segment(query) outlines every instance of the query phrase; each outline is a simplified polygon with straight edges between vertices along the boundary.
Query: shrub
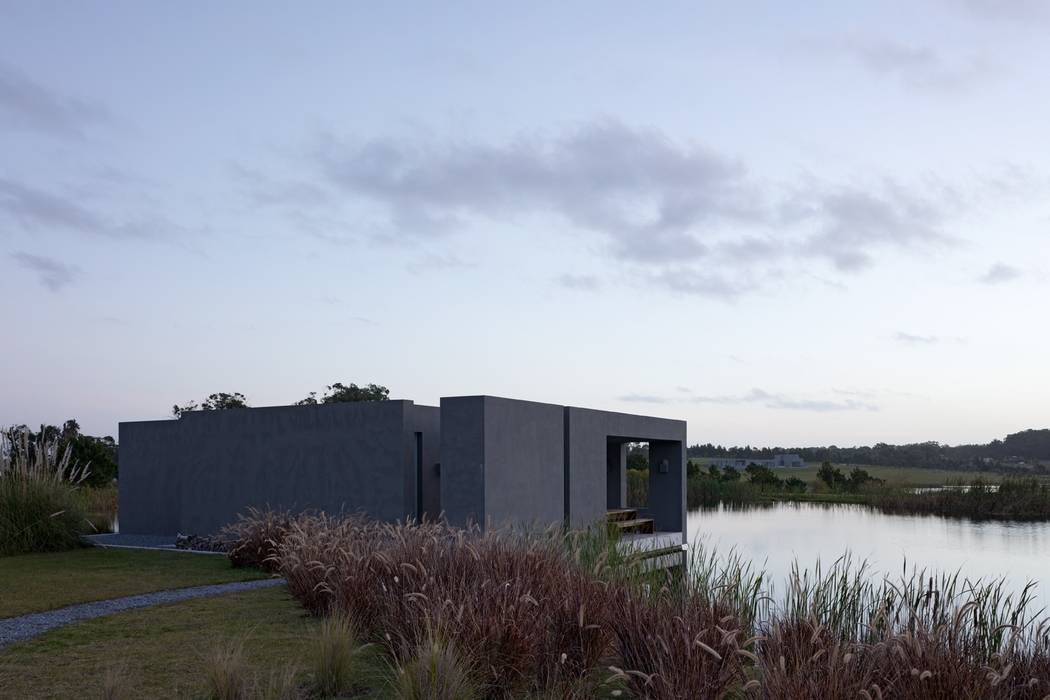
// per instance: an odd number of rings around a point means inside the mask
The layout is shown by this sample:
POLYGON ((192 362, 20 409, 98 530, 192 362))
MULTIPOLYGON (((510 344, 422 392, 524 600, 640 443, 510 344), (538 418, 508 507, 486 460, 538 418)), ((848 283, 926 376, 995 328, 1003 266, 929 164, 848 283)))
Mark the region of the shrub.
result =
POLYGON ((291 663, 282 668, 272 671, 264 677, 257 678, 254 685, 253 700, 295 700, 301 696, 297 680, 298 670, 296 666, 291 663))
POLYGON ((250 680, 248 667, 244 654, 244 638, 239 638, 216 644, 204 657, 204 669, 209 700, 248 700, 250 692, 250 680))
POLYGON ((417 649, 414 655, 397 669, 393 686, 394 696, 399 700, 474 700, 480 696, 470 670, 452 646, 435 636, 428 636, 417 649))
POLYGON ((357 635, 349 618, 344 614, 337 612, 322 621, 317 642, 316 655, 314 659, 314 682, 317 690, 323 696, 332 696, 341 694, 350 690, 355 674, 359 669, 358 659, 363 647, 359 644, 357 635))
POLYGON ((227 526, 220 532, 218 540, 234 543, 228 552, 228 557, 234 567, 255 567, 272 573, 277 569, 277 563, 274 557, 291 521, 291 514, 287 511, 277 511, 266 509, 249 508, 247 514, 239 515, 237 522, 227 526))
POLYGON ((103 675, 102 700, 129 700, 134 697, 130 687, 127 663, 122 661, 107 666, 103 675))
POLYGON ((724 696, 728 689, 738 686, 745 680, 744 665, 752 640, 746 640, 733 611, 720 605, 706 605, 694 596, 681 597, 665 592, 654 597, 637 592, 623 592, 616 597, 609 621, 615 632, 617 651, 622 667, 617 668, 617 676, 636 696, 656 700, 676 700, 680 698, 714 698, 724 696))
POLYGON ((84 513, 75 492, 88 471, 71 463, 71 451, 59 447, 57 440, 31 440, 28 431, 3 431, 0 435, 0 556, 31 552, 58 551, 80 545, 80 535, 88 528, 84 513))
MULTIPOLYGON (((844 556, 829 567, 793 571, 777 605, 762 574, 734 553, 725 559, 702 547, 695 550, 688 576, 646 571, 600 527, 584 534, 500 532, 455 529, 443 523, 382 524, 359 517, 335 518, 319 513, 291 519, 272 556, 294 596, 312 613, 326 615, 337 639, 355 638, 343 614, 353 620, 362 641, 371 641, 392 660, 399 697, 442 697, 445 692, 487 700, 517 697, 580 700, 619 691, 650 700, 727 697, 820 698, 932 697, 1045 698, 1050 691, 1050 624, 1035 613, 1031 587, 1015 598, 1006 594, 1002 582, 973 582, 915 571, 897 581, 874 581, 865 565, 844 556)), ((355 649, 352 641, 332 648, 355 649)))

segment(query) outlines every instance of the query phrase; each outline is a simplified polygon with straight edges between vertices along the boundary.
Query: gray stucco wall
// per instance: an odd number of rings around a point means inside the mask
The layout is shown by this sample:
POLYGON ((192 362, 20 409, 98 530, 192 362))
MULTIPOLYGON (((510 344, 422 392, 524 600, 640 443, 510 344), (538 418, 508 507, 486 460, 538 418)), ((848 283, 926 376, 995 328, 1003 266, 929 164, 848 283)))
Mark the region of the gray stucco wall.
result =
POLYGON ((440 472, 440 502, 446 518, 453 525, 464 526, 471 522, 483 525, 485 509, 484 396, 442 398, 440 404, 441 417, 440 472))
MULTIPOLYGON (((405 417, 405 433, 410 446, 408 461, 412 467, 411 472, 415 474, 416 447, 417 443, 416 433, 420 433, 422 445, 421 472, 421 494, 422 512, 416 516, 436 520, 441 516, 440 483, 438 469, 440 458, 440 408, 417 405, 407 405, 405 417)), ((415 498, 414 491, 408 497, 415 498)), ((414 489, 414 477, 411 481, 414 489)))
POLYGON ((575 528, 588 526, 604 518, 609 498, 607 441, 610 437, 621 441, 650 441, 650 451, 654 441, 669 441, 678 447, 668 446, 662 454, 670 460, 668 451, 679 450, 679 472, 662 474, 656 469, 650 468, 650 500, 648 516, 655 518, 657 529, 668 531, 683 531, 685 520, 685 478, 684 459, 686 439, 686 425, 684 421, 574 407, 566 407, 569 442, 569 476, 568 493, 570 526, 575 528), (654 486, 659 496, 654 500, 652 493, 654 486))
POLYGON ((541 527, 564 522, 564 408, 557 405, 486 396, 485 401, 485 513, 490 523, 496 526, 522 524, 541 527))
MULTIPOLYGON (((377 518, 389 520, 416 515, 414 431, 431 430, 438 420, 437 408, 417 406, 408 401, 377 402, 275 407, 187 413, 179 420, 124 423, 120 425, 121 463, 120 496, 120 523, 122 531, 141 534, 212 533, 249 506, 324 510, 332 513, 364 511, 377 518)), ((426 434, 424 444, 438 442, 438 433, 426 434)))
POLYGON ((488 396, 442 398, 441 490, 443 511, 451 523, 461 525, 471 521, 487 526, 524 525, 543 527, 564 521, 564 414, 562 406, 488 396))

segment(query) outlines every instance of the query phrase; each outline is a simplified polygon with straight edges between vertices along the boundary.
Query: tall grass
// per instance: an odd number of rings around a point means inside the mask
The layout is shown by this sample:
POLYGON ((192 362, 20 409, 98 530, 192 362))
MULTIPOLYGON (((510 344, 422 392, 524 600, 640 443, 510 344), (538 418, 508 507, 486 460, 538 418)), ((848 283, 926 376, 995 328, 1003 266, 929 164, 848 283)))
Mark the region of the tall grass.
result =
POLYGON ((359 660, 364 647, 359 643, 357 633, 350 618, 342 613, 334 613, 326 618, 321 624, 314 661, 314 680, 316 689, 324 697, 340 695, 351 691, 353 682, 361 666, 359 660))
POLYGON ((477 700, 481 696, 475 680, 476 670, 469 667, 460 653, 452 645, 435 635, 429 635, 424 641, 413 656, 396 669, 393 685, 393 696, 399 700, 477 700))
POLYGON ((88 474, 87 466, 71 463, 71 451, 60 447, 57 440, 31 440, 27 431, 18 432, 0 431, 0 556, 31 552, 54 551, 78 547, 80 535, 89 527, 76 491, 88 474))
POLYGON ((941 515, 979 519, 1037 520, 1050 519, 1050 483, 1030 478, 1006 478, 996 485, 979 478, 968 484, 948 488, 927 490, 881 489, 871 494, 867 502, 885 512, 941 515))
POLYGON ((207 652, 203 661, 208 700, 248 700, 251 692, 251 677, 244 651, 245 638, 240 637, 218 643, 207 652))
POLYGON ((652 700, 738 696, 773 698, 956 697, 972 698, 1039 697, 1050 695, 1050 627, 1035 603, 1031 586, 1011 595, 1003 581, 977 581, 905 567, 896 578, 877 578, 864 562, 845 556, 825 567, 795 568, 779 593, 761 570, 732 551, 726 557, 700 545, 692 552, 688 573, 647 571, 601 527, 584 534, 488 532, 455 529, 442 523, 381 524, 358 517, 336 518, 320 514, 292 518, 276 545, 272 560, 287 579, 290 591, 311 613, 349 615, 365 641, 374 642, 398 670, 399 697, 421 697, 419 688, 434 687, 437 698, 447 691, 431 684, 439 668, 451 669, 466 698, 524 697, 589 698, 613 691, 652 700))

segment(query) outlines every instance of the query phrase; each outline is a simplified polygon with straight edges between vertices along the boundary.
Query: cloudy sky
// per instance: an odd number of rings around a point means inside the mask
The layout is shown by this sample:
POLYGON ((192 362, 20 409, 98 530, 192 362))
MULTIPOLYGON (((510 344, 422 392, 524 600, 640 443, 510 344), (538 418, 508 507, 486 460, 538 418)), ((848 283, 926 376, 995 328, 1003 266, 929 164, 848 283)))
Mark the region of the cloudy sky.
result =
POLYGON ((482 393, 686 418, 691 441, 764 445, 987 440, 1024 428, 1050 426, 1050 71, 1050 6, 1038 0, 930 0, 923 2, 756 3, 325 3, 0 2, 0 310, 3 314, 0 424, 54 422, 75 416, 89 433, 115 433, 117 421, 170 416, 170 406, 218 391, 241 391, 256 405, 289 403, 334 381, 385 383, 395 396, 433 404, 440 396, 482 393))

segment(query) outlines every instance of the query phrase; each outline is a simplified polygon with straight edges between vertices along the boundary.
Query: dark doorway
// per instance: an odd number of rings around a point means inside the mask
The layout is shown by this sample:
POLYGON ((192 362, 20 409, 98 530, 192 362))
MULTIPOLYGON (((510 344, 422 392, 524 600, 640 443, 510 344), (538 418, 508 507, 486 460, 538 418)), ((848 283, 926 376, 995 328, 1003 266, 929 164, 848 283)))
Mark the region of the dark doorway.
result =
POLYGON ((416 518, 422 520, 424 515, 423 498, 423 432, 415 432, 415 485, 416 507, 416 518))

